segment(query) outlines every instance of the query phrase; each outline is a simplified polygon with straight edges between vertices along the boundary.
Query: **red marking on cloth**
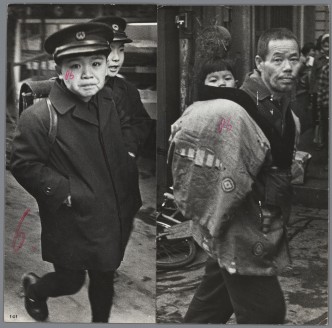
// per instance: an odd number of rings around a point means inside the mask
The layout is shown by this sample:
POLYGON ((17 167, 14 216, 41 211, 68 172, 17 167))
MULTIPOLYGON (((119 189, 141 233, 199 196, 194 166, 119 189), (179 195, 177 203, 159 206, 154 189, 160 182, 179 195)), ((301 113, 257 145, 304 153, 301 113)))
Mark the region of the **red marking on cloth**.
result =
POLYGON ((13 237, 12 247, 15 253, 19 251, 22 247, 25 241, 25 233, 21 231, 21 227, 25 218, 28 214, 30 210, 30 208, 27 208, 24 212, 18 223, 18 224, 15 230, 14 239, 13 237), (16 246, 18 239, 20 239, 20 243, 17 245, 16 246))
POLYGON ((223 129, 226 129, 227 131, 228 132, 232 130, 232 125, 230 123, 230 119, 227 119, 227 122, 225 118, 222 118, 219 122, 217 126, 217 131, 218 133, 222 133, 223 129))
POLYGON ((71 70, 67 70, 65 74, 65 80, 72 79, 74 78, 74 75, 71 70))

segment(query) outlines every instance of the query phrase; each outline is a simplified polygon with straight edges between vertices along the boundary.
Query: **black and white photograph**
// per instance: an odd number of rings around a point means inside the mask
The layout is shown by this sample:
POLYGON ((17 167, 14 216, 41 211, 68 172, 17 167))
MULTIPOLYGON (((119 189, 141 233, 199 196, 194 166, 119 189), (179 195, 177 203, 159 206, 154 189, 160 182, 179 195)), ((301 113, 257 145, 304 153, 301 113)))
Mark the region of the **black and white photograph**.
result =
POLYGON ((4 268, 4 322, 9 323, 58 323, 217 324, 328 325, 329 207, 329 114, 330 108, 329 59, 330 7, 326 4, 286 5, 222 4, 218 5, 152 4, 55 3, 49 4, 9 4, 7 8, 7 56, 5 169, 4 268))
POLYGON ((328 133, 329 89, 329 6, 226 6, 164 7, 158 10, 158 82, 157 153, 157 175, 159 215, 157 219, 157 323, 326 325, 328 309, 328 133))
POLYGON ((156 5, 94 5, 88 5, 8 5, 8 18, 7 131, 4 300, 4 321, 9 322, 28 322, 77 323, 100 322, 131 323, 155 323, 155 221, 153 215, 155 208, 155 160, 157 16, 156 5))

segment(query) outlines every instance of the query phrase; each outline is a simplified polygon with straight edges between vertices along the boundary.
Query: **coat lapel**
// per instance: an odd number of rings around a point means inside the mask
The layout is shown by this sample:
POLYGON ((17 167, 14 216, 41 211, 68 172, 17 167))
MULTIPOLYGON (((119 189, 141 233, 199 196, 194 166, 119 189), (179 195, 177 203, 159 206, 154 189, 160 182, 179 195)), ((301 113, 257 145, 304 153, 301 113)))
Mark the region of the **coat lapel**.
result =
POLYGON ((80 103, 77 103, 75 108, 73 112, 73 116, 77 118, 87 122, 94 125, 98 126, 98 118, 89 110, 88 103, 78 102, 80 103))
POLYGON ((49 98, 51 100, 52 104, 56 110, 60 115, 63 115, 73 108, 73 112, 72 116, 79 119, 94 125, 98 126, 98 120, 96 116, 89 111, 88 104, 82 101, 69 91, 61 84, 61 80, 57 79, 50 93, 49 98))

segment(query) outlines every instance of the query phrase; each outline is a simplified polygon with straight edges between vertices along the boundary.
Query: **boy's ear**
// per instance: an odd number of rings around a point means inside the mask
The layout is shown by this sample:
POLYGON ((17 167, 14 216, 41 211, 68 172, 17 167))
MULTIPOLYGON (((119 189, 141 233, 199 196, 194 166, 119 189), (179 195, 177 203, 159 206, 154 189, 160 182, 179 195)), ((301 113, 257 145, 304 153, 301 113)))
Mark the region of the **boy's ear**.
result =
POLYGON ((259 55, 256 55, 255 59, 255 63, 258 71, 261 72, 262 72, 263 66, 264 61, 263 60, 259 55))
POLYGON ((240 81, 236 80, 235 81, 235 88, 238 88, 238 82, 240 81))
POLYGON ((55 65, 55 68, 56 72, 61 80, 62 78, 63 80, 63 76, 61 71, 61 67, 59 65, 55 65))

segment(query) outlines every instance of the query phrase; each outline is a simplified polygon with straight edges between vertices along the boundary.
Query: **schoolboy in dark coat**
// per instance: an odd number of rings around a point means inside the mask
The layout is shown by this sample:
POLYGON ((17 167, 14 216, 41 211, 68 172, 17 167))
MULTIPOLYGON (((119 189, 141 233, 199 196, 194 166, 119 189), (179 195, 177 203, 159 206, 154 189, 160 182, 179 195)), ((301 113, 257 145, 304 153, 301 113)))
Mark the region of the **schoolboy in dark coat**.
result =
POLYGON ((109 45, 112 40, 112 30, 103 24, 95 23, 86 23, 72 26, 54 33, 45 41, 45 50, 53 55, 58 67, 59 76, 51 90, 49 97, 57 118, 56 141, 51 143, 48 137, 50 119, 47 101, 42 100, 24 111, 20 119, 14 140, 11 162, 12 173, 21 185, 36 198, 39 207, 42 229, 41 239, 43 260, 50 262, 54 265, 55 272, 49 273, 40 278, 33 273, 26 273, 22 279, 25 296, 25 305, 29 314, 37 321, 44 321, 48 317, 47 298, 73 294, 80 290, 85 280, 86 269, 90 277, 89 294, 93 322, 108 322, 112 301, 114 272, 121 263, 132 226, 133 218, 141 204, 138 182, 138 173, 135 161, 128 153, 122 133, 119 118, 111 92, 108 88, 103 88, 107 71, 106 59, 109 52, 109 45))

